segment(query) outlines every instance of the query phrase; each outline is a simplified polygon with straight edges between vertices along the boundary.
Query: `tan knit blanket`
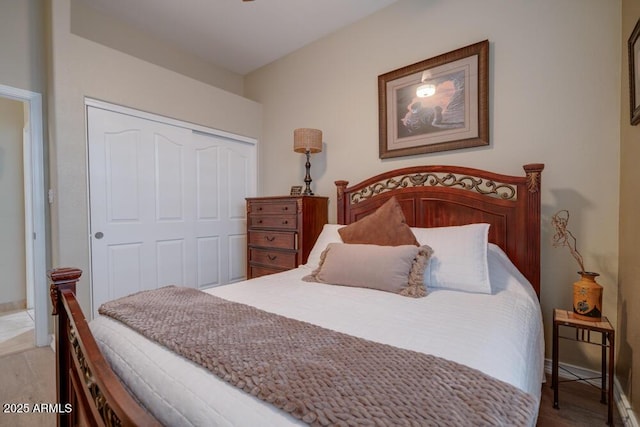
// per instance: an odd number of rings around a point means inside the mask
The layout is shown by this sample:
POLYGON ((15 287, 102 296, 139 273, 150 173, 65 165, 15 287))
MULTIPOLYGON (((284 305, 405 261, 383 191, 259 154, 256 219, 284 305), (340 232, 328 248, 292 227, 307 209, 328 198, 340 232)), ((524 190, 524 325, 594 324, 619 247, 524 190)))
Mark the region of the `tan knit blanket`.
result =
POLYGON ((190 288, 166 287, 156 290, 142 292, 104 304, 98 311, 118 320, 147 337, 202 366, 229 383, 311 425, 369 426, 533 426, 537 413, 537 403, 535 398, 515 387, 466 366, 430 355, 373 342, 260 310, 250 306, 225 300, 190 288))

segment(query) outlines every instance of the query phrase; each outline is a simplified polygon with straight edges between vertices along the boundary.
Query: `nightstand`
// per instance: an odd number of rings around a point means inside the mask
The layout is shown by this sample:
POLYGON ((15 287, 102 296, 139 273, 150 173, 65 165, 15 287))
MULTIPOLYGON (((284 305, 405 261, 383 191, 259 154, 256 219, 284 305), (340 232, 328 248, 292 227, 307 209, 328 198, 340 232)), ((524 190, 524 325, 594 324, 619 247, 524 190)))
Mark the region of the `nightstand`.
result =
POLYGON ((613 425, 613 389, 614 367, 615 331, 606 317, 602 317, 601 321, 596 322, 581 320, 574 317, 572 312, 555 308, 553 316, 553 339, 552 362, 552 387, 554 391, 554 408, 559 409, 558 396, 560 383, 570 381, 586 381, 587 379, 580 378, 573 380, 559 381, 558 377, 559 363, 559 343, 560 339, 575 341, 600 346, 601 350, 601 377, 597 377, 601 380, 601 402, 608 404, 607 425, 613 425), (574 329, 575 335, 560 335, 560 329, 574 329), (600 338, 599 342, 596 338, 600 338))
POLYGON ((247 275, 249 279, 295 268, 305 263, 312 248, 323 227, 328 221, 328 198, 317 196, 281 196, 277 197, 246 198, 247 220, 247 275))

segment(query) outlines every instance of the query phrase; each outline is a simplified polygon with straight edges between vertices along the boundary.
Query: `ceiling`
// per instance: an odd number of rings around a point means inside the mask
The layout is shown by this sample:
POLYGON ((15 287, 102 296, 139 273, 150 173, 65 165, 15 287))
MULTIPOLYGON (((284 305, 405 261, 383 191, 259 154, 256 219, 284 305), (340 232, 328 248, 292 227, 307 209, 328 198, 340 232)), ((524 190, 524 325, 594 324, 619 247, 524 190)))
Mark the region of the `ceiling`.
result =
POLYGON ((84 0, 99 11, 109 14, 164 41, 190 52, 210 62, 239 74, 244 75, 393 3, 398 0, 257 0, 251 1, 229 0, 84 0))

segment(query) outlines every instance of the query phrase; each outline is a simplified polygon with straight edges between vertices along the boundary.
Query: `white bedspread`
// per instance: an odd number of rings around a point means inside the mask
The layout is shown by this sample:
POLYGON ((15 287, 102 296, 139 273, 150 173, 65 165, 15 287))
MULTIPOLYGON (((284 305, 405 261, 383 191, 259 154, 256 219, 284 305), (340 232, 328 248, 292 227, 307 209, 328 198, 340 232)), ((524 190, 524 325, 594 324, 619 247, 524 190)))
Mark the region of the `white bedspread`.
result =
MULTIPOLYGON (((211 294, 283 315, 386 344, 436 355, 476 368, 494 377, 514 385, 539 399, 543 375, 544 343, 541 313, 536 296, 529 284, 499 249, 491 245, 488 258, 493 295, 475 294, 433 289, 426 298, 415 299, 379 291, 303 282, 299 279, 311 271, 305 266, 279 274, 207 290, 211 294)), ((91 329, 106 358, 123 381, 146 407, 166 426, 219 426, 296 425, 298 420, 227 384, 201 367, 157 345, 110 318, 99 317, 90 322, 91 329)))

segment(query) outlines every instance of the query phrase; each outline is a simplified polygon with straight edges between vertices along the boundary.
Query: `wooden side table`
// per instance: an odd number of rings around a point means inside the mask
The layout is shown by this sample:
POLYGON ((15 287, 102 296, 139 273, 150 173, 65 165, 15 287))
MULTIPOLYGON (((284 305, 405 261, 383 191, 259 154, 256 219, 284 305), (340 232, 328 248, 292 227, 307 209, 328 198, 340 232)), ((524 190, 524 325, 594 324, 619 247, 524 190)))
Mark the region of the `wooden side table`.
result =
MULTIPOLYGON (((553 316, 553 338, 552 361, 552 387, 554 391, 554 399, 553 408, 559 409, 558 399, 559 389, 558 371, 559 367, 559 340, 563 339, 596 345, 601 347, 601 377, 597 377, 601 380, 601 403, 608 403, 608 412, 607 425, 613 425, 613 390, 614 368, 615 330, 605 316, 598 322, 580 320, 574 317, 572 312, 555 308, 553 316), (576 337, 560 335, 560 327, 574 328, 576 337), (590 336, 592 332, 600 333, 601 341, 597 341, 590 336)), ((579 378, 575 380, 561 381, 586 381, 587 379, 579 378)))

